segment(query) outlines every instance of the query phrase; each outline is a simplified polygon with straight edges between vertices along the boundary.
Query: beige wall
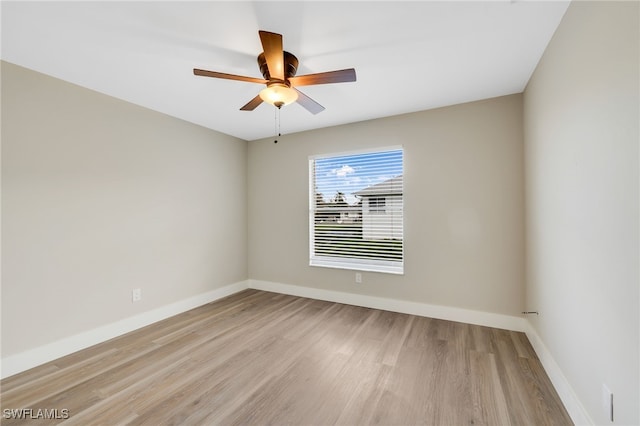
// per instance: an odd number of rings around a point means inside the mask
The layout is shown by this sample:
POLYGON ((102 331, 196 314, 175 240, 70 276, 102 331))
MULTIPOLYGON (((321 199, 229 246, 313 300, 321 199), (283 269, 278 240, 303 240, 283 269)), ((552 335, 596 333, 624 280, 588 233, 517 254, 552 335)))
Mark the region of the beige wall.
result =
POLYGON ((522 115, 522 95, 513 95, 469 104, 283 136, 276 145, 271 138, 249 143, 248 163, 249 233, 249 276, 253 279, 491 312, 518 315, 524 306, 524 205, 522 115), (309 267, 308 204, 308 155, 401 145, 405 148, 405 275, 401 276, 377 273, 363 273, 363 284, 355 284, 353 271, 309 267))
POLYGON ((2 62, 2 355, 7 356, 227 285, 247 279, 246 182, 246 142, 154 112, 6 63, 2 62), (131 289, 142 288, 143 300, 137 304, 131 304, 131 289))
POLYGON ((639 146, 639 2, 573 2, 548 47, 524 94, 527 200, 527 308, 541 313, 530 320, 595 424, 610 424, 601 405, 602 383, 614 393, 615 424, 628 425, 640 423, 639 340, 639 184, 638 164, 639 146))

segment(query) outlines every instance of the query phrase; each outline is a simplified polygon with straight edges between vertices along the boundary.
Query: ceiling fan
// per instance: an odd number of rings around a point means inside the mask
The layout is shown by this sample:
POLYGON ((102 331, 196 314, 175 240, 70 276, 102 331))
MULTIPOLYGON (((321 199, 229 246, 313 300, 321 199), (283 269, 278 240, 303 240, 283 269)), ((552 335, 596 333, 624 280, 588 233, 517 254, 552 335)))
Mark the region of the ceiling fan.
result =
POLYGON ((295 76, 299 61, 293 54, 283 50, 282 35, 265 31, 258 31, 264 51, 257 58, 259 67, 264 79, 243 76, 199 69, 193 69, 194 75, 264 84, 268 86, 254 98, 239 109, 245 111, 252 111, 264 101, 273 105, 279 109, 283 106, 296 101, 311 113, 316 114, 324 110, 324 107, 297 89, 297 86, 350 82, 356 81, 356 74, 354 68, 305 75, 295 76))

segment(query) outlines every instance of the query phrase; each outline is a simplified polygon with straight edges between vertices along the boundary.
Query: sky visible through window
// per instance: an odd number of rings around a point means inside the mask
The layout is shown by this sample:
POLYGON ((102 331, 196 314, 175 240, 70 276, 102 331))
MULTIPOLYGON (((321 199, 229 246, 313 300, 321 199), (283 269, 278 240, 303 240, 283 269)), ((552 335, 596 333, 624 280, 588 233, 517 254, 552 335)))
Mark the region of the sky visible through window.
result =
POLYGON ((316 191, 322 195, 325 202, 330 202, 337 192, 343 192, 349 205, 357 204, 358 200, 354 193, 368 187, 403 174, 403 153, 401 149, 387 151, 320 158, 315 159, 315 175, 316 191))

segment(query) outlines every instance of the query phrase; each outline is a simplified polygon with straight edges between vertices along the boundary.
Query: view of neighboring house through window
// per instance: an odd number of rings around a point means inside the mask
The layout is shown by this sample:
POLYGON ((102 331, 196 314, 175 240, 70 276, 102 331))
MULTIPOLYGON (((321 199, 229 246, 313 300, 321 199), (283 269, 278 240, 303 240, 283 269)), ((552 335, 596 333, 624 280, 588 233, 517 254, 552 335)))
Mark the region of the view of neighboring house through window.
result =
POLYGON ((403 274, 403 149, 398 147, 352 153, 314 156, 309 158, 310 174, 310 265, 403 274))

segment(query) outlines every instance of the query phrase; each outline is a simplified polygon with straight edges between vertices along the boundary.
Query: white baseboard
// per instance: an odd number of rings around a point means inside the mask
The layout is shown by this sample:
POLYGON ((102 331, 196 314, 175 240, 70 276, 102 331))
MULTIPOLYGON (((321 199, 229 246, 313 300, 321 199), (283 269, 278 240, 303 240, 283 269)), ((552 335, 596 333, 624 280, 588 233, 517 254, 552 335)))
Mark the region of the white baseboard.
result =
POLYGON ((562 402, 575 425, 593 425, 595 424, 586 411, 560 368, 538 334, 530 323, 526 320, 526 327, 525 332, 562 402))
POLYGON ((97 344, 140 328, 230 295, 248 288, 248 281, 242 281, 176 302, 103 326, 10 356, 2 359, 0 365, 0 377, 4 378, 97 344))
POLYGON ((434 305, 401 300, 335 291, 257 280, 249 279, 248 284, 249 288, 321 300, 409 314, 472 324, 523 332, 525 331, 525 320, 519 317, 464 309, 438 305, 434 305))

